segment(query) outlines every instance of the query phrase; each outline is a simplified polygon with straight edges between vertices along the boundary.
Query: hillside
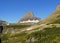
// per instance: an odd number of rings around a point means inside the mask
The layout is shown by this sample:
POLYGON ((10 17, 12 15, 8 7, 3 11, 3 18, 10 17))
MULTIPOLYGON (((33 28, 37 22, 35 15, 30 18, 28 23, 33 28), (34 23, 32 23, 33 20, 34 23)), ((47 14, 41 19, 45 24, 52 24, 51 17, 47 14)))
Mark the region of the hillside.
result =
POLYGON ((53 23, 53 24, 56 23, 60 24, 60 5, 58 5, 56 9, 56 11, 54 11, 54 13, 49 16, 44 20, 42 22, 40 22, 44 24, 45 23, 50 23, 48 24, 53 23))
POLYGON ((47 25, 43 26, 39 25, 41 26, 35 29, 30 30, 26 30, 20 33, 10 36, 10 34, 3 34, 2 37, 2 43, 60 43, 60 27, 56 27, 55 25, 47 25), (43 30, 41 30, 42 27, 43 30), (44 28, 43 29, 43 27, 44 27, 44 28))

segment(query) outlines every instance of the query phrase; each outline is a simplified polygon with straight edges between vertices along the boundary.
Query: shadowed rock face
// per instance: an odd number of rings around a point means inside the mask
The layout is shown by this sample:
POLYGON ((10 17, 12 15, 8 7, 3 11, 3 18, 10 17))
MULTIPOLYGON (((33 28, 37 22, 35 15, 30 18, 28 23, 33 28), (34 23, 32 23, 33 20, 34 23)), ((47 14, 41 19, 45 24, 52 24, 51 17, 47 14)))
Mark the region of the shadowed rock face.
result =
POLYGON ((0 26, 0 32, 1 34, 3 30, 3 26, 0 26))
POLYGON ((0 43, 1 43, 1 34, 3 30, 3 26, 0 26, 0 43))

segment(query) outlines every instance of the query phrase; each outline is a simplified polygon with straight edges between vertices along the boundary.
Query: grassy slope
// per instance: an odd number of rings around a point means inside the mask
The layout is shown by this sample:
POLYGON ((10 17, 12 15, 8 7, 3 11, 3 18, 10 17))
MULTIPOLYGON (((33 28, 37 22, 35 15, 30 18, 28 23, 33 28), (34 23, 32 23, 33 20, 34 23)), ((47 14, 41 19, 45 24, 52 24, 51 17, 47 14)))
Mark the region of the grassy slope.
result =
POLYGON ((32 35, 32 37, 36 37, 34 38, 38 40, 33 43, 60 43, 60 28, 55 28, 57 27, 53 28, 45 28, 43 32, 43 30, 41 31, 35 32, 29 35, 32 35))
POLYGON ((41 22, 41 23, 45 24, 43 23, 60 23, 59 19, 60 21, 60 12, 56 12, 58 11, 55 12, 46 18, 46 19, 41 22))
POLYGON ((10 27, 19 29, 23 28, 31 26, 32 25, 8 25, 3 27, 10 28, 12 28, 10 27))
MULTIPOLYGON (((54 28, 46 28, 43 30, 35 32, 33 32, 30 34, 28 34, 24 32, 20 34, 16 34, 15 36, 6 37, 8 38, 6 40, 2 37, 2 42, 4 39, 5 42, 2 43, 19 43, 17 42, 26 43, 60 43, 60 28, 52 27, 54 28), (32 40, 33 37, 35 41, 33 41, 32 40), (7 40, 9 41, 5 41, 7 40), (10 38, 12 39, 9 39, 10 38), (36 39, 37 40, 35 40, 35 39, 36 39), (27 42, 27 40, 28 40, 28 41, 27 42)), ((8 36, 9 36, 9 35, 8 34, 8 36)))

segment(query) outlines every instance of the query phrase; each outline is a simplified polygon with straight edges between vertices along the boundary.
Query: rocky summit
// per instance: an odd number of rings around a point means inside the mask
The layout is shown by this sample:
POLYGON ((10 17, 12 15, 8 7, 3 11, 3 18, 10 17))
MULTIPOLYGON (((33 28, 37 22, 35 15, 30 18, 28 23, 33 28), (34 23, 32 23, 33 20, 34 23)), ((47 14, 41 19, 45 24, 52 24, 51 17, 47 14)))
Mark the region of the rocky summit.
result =
POLYGON ((20 23, 33 23, 31 22, 36 23, 40 22, 40 18, 35 17, 33 13, 34 12, 27 12, 29 13, 25 14, 19 22, 20 23))
POLYGON ((23 19, 26 18, 34 18, 35 17, 33 13, 34 12, 29 12, 25 14, 23 18, 23 19))

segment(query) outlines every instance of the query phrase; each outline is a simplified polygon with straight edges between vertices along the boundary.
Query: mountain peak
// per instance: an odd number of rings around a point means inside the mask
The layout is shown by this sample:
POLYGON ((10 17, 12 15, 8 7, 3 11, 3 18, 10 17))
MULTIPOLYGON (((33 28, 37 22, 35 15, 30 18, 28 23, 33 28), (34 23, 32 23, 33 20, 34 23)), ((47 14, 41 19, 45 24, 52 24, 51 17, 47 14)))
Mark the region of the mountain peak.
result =
POLYGON ((27 13, 26 13, 18 23, 36 23, 40 22, 40 18, 35 17, 33 13, 34 12, 29 12, 27 13))
POLYGON ((25 14, 23 18, 31 18, 35 17, 33 13, 34 12, 29 12, 25 14))

